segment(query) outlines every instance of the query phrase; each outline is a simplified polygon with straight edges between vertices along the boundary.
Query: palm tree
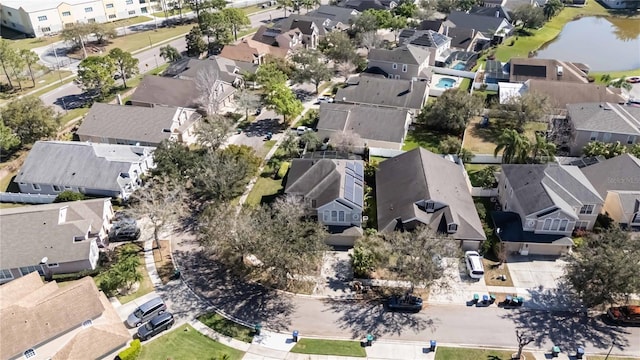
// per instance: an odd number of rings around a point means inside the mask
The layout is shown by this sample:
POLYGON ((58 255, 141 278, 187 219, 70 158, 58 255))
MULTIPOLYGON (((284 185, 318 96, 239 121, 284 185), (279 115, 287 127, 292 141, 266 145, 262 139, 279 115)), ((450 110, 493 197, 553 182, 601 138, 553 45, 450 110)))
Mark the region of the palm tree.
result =
POLYGON ((160 56, 168 62, 174 62, 178 60, 182 57, 180 53, 176 48, 171 46, 172 45, 167 45, 165 46, 160 48, 160 56))
POLYGON ((34 88, 35 86, 35 80, 34 75, 32 69, 32 65, 36 63, 39 61, 39 57, 34 51, 27 49, 21 49, 19 54, 27 65, 33 84, 34 88))
POLYGON ((548 20, 555 16, 562 10, 564 6, 562 2, 559 0, 550 0, 544 5, 543 12, 544 14, 547 20, 548 20))
POLYGON ((531 157, 534 162, 538 160, 538 155, 540 158, 541 163, 542 159, 546 159, 546 162, 554 161, 556 149, 556 145, 548 141, 544 136, 536 134, 536 139, 535 143, 531 148, 531 157))
POLYGON ((622 77, 609 83, 609 86, 613 86, 612 87, 624 89, 628 91, 632 89, 632 85, 626 81, 626 77, 622 77))
POLYGON ((276 0, 279 6, 282 6, 284 10, 284 16, 286 19, 287 15, 287 8, 289 7, 293 7, 294 3, 293 0, 276 0))
POLYGON ((500 151, 503 151, 502 159, 502 163, 522 163, 526 162, 530 146, 529 140, 523 135, 519 134, 516 130, 510 129, 505 129, 501 135, 497 138, 497 145, 494 152, 494 156, 497 156, 500 151))

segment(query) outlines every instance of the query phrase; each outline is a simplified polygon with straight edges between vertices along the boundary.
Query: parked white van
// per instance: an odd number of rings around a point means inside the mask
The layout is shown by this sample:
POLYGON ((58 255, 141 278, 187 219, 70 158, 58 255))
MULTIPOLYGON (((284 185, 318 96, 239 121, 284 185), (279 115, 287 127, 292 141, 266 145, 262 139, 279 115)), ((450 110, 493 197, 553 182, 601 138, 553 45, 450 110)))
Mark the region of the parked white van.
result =
POLYGON ((483 266, 482 259, 479 254, 475 251, 466 251, 465 254, 465 261, 468 272, 470 277, 474 279, 482 279, 484 276, 484 271, 483 266))

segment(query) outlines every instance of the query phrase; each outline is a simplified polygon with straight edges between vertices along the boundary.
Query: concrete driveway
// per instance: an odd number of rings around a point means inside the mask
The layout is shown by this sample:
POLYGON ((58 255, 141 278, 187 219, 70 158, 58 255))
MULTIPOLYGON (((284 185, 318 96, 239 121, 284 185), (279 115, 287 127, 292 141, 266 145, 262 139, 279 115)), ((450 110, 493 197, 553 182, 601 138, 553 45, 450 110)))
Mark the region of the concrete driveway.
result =
POLYGON ((466 268, 462 259, 456 258, 444 258, 443 262, 445 266, 445 272, 443 277, 438 283, 431 287, 428 303, 439 304, 456 304, 458 305, 465 304, 472 299, 474 294, 488 294, 489 290, 485 282, 484 278, 479 280, 471 279, 468 274, 466 268))
POLYGON ((555 289, 559 288, 559 279, 563 276, 565 263, 563 260, 555 257, 531 256, 517 256, 508 258, 508 266, 514 286, 519 289, 555 289))

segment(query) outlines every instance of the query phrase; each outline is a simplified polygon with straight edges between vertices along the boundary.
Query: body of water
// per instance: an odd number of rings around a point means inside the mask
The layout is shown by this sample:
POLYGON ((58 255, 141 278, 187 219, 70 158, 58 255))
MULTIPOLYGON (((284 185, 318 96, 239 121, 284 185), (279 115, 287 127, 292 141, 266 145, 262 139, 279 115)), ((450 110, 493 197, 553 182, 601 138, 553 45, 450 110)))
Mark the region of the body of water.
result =
POLYGON ((592 71, 622 71, 640 68, 640 20, 634 19, 595 17, 585 17, 566 24, 556 39, 540 48, 535 57, 583 63, 588 65, 592 71))

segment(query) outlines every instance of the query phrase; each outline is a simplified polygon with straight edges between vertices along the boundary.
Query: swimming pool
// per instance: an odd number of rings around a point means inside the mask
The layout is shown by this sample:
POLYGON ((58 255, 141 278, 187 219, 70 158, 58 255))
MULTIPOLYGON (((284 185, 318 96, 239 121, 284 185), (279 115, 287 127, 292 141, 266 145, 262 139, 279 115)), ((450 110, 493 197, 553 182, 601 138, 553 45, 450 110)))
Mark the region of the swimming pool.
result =
POLYGON ((459 62, 455 64, 452 68, 452 69, 459 70, 465 70, 466 66, 463 62, 459 62))
POLYGON ((456 81, 455 79, 449 78, 441 78, 436 85, 437 88, 443 88, 447 89, 451 88, 455 85, 456 81))

